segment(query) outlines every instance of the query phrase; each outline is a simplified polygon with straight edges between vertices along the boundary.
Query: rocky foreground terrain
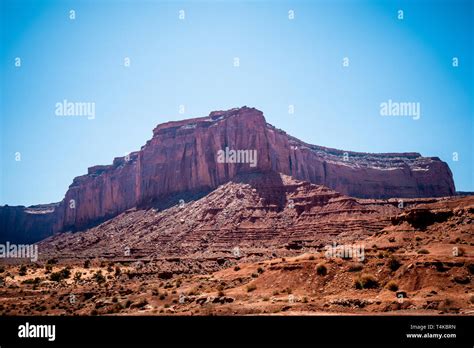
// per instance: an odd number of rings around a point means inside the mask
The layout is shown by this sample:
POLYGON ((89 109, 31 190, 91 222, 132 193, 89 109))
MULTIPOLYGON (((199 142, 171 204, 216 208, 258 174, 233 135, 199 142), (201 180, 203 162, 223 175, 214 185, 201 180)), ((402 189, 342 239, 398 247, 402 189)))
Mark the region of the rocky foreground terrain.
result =
POLYGON ((474 269, 474 196, 395 199, 353 198, 326 187, 272 172, 240 174, 210 192, 172 195, 147 207, 134 207, 101 224, 83 231, 58 233, 38 243, 40 260, 28 263, 3 262, 0 266, 0 315, 54 314, 79 315, 265 315, 356 314, 474 314, 474 295, 472 284, 474 269))

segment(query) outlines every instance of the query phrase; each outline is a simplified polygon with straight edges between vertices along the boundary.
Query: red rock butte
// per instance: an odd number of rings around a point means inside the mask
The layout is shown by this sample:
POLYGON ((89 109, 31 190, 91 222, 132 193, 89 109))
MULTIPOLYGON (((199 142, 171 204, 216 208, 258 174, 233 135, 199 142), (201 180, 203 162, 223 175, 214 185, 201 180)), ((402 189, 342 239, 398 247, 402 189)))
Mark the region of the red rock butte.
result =
POLYGON ((205 117, 169 122, 159 125, 153 130, 153 137, 139 150, 126 157, 116 157, 111 165, 100 165, 89 168, 87 174, 75 178, 60 203, 28 207, 0 207, 0 226, 2 239, 13 241, 36 241, 56 232, 70 230, 81 230, 113 217, 130 208, 145 206, 173 197, 183 197, 200 192, 209 192, 239 175, 254 172, 275 172, 291 176, 296 179, 322 185, 346 195, 361 198, 406 198, 452 196, 456 193, 451 171, 447 164, 436 157, 423 157, 418 153, 362 153, 334 149, 308 144, 267 123, 261 111, 246 106, 225 111, 214 111, 205 117), (247 163, 218 163, 217 152, 226 148, 237 150, 255 150, 257 154, 257 164, 254 168, 247 163))

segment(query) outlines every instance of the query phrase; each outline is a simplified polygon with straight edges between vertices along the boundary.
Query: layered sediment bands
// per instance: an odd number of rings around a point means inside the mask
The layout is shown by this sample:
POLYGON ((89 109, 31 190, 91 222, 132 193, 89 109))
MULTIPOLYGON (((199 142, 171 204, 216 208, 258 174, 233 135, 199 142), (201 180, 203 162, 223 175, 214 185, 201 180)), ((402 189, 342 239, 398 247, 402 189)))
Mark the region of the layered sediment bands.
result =
POLYGON ((56 257, 60 251, 60 257, 124 257, 124 249, 129 248, 133 257, 153 257, 174 256, 189 257, 206 253, 231 253, 233 248, 237 246, 248 253, 259 249, 259 253, 270 254, 279 248, 309 247, 331 242, 337 236, 339 241, 358 241, 373 233, 391 225, 390 217, 399 214, 401 210, 389 201, 378 204, 367 202, 361 203, 356 199, 343 195, 325 187, 295 180, 286 175, 268 172, 239 175, 202 198, 161 210, 156 208, 140 209, 131 209, 110 220, 79 235, 72 233, 59 234, 39 243, 44 257, 56 257))
MULTIPOLYGON (((50 225, 38 225, 37 235, 42 237, 45 233, 68 230, 81 230, 108 219, 134 207, 146 207, 175 195, 179 197, 200 192, 209 192, 241 175, 254 172, 281 173, 319 185, 324 185, 345 195, 364 198, 415 197, 434 197, 455 195, 455 190, 452 175, 447 164, 436 158, 426 158, 416 153, 390 154, 378 154, 360 153, 331 149, 307 144, 266 123, 262 112, 253 108, 243 107, 226 111, 216 111, 205 117, 162 124, 153 130, 153 137, 140 150, 125 157, 115 158, 112 165, 90 167, 87 174, 74 179, 63 200, 55 209, 50 225), (225 149, 257 151, 257 162, 255 168, 246 163, 218 163, 217 158, 218 151, 225 149)), ((18 219, 16 211, 1 209, 3 235, 12 235, 25 233, 22 226, 30 226, 30 215, 24 214, 18 219)))

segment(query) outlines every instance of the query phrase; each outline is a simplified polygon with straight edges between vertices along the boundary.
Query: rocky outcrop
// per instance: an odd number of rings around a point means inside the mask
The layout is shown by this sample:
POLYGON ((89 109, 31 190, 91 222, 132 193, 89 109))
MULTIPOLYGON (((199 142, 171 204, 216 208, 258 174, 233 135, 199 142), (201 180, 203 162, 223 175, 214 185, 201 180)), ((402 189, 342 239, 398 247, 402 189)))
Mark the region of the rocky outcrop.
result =
POLYGON ((62 216, 59 209, 59 202, 54 204, 42 205, 28 207, 20 206, 6 206, 0 207, 0 243, 4 243, 7 241, 14 243, 32 243, 49 236, 62 228, 62 216))
MULTIPOLYGON (((90 167, 86 175, 75 178, 68 190, 63 201, 54 209, 55 222, 44 230, 53 231, 82 229, 114 216, 132 207, 152 204, 175 195, 210 191, 242 174, 257 172, 279 172, 301 180, 323 185, 347 195, 364 198, 415 197, 448 196, 456 194, 449 166, 437 158, 426 158, 416 153, 390 154, 378 154, 360 153, 332 149, 307 144, 266 123, 262 112, 253 108, 244 107, 225 111, 213 112, 207 117, 161 124, 153 130, 153 137, 140 150, 125 157, 115 158, 112 165, 90 167), (248 162, 250 152, 240 152, 236 162, 232 156, 225 157, 225 163, 219 162, 219 150, 252 151, 256 156, 255 166, 248 162)), ((13 227, 9 211, 1 213, 1 226, 11 234, 29 224, 22 222, 13 227)))

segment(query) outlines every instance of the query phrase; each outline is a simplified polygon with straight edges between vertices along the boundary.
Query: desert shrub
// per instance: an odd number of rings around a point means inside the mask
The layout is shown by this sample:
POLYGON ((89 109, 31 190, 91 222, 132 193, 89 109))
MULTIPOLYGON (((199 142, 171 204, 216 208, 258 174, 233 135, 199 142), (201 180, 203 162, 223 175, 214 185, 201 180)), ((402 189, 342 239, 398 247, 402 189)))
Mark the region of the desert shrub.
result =
POLYGON ((163 293, 162 292, 159 296, 160 301, 161 300, 164 300, 166 297, 167 296, 163 293))
POLYGON ((264 269, 262 267, 258 267, 257 272, 260 273, 260 274, 264 272, 264 269))
POLYGON ((225 296, 225 294, 223 290, 219 290, 218 292, 218 296, 221 297, 225 296))
POLYGON ((247 288, 247 292, 251 292, 255 290, 256 290, 257 286, 256 288, 256 285, 252 284, 250 285, 248 285, 247 288))
POLYGON ((41 279, 37 277, 35 278, 27 279, 22 282, 22 284, 31 284, 36 285, 40 283, 41 281, 41 279))
POLYGON ((464 256, 465 254, 466 253, 464 248, 460 247, 457 250, 457 255, 455 256, 461 257, 459 256, 464 256))
POLYGON ((388 286, 386 286, 388 290, 393 291, 397 291, 398 289, 398 285, 395 281, 391 281, 386 285, 388 286))
POLYGON ((103 275, 101 270, 98 270, 94 275, 93 277, 98 284, 104 283, 106 280, 106 279, 103 275))
POLYGON ((419 251, 418 249, 418 254, 429 254, 429 251, 426 249, 420 249, 419 251))
POLYGON ((50 265, 57 264, 58 262, 58 260, 54 258, 47 260, 47 263, 46 264, 50 265))
POLYGON ((419 236, 416 236, 415 239, 417 241, 421 241, 423 238, 419 236))
POLYGON ((241 268, 239 266, 235 266, 234 269, 234 271, 239 271, 241 268))
POLYGON ((357 272, 362 270, 363 268, 363 264, 359 263, 351 263, 349 266, 348 271, 351 272, 357 272))
POLYGON ((90 260, 85 260, 84 262, 84 266, 83 267, 87 269, 88 268, 90 267, 90 262, 91 264, 90 260))
POLYGON ((309 260, 315 260, 315 256, 313 255, 312 254, 309 258, 309 260))
POLYGON ((327 268, 325 264, 321 263, 316 266, 316 273, 319 275, 325 276, 327 273, 327 268))
POLYGON ((115 268, 115 274, 113 274, 117 277, 119 277, 121 274, 121 269, 118 267, 115 268))
POLYGON ((50 276, 50 280, 58 282, 64 279, 68 279, 70 276, 70 271, 68 267, 64 268, 60 271, 52 273, 50 276))
POLYGON ((354 280, 354 284, 357 290, 358 289, 367 289, 376 288, 378 287, 378 283, 376 279, 373 275, 369 274, 364 274, 354 280))
POLYGON ((392 271, 396 271, 401 265, 401 264, 398 259, 393 256, 391 256, 387 261, 387 265, 390 270, 392 271))
POLYGON ((200 292, 198 288, 196 287, 192 288, 188 293, 188 296, 198 295, 200 292))
POLYGON ((22 265, 19 270, 19 275, 22 276, 26 275, 27 273, 27 269, 26 265, 22 265))
POLYGON ((256 278, 260 275, 257 273, 252 273, 251 277, 252 275, 252 278, 256 278))
POLYGON ((445 299, 441 301, 438 307, 438 309, 445 311, 450 311, 452 308, 454 304, 454 301, 450 298, 445 298, 445 299))
POLYGON ((109 265, 107 268, 107 272, 111 273, 111 271, 112 273, 114 269, 113 269, 112 265, 109 265))
POLYGON ((396 242, 394 241, 396 240, 395 237, 391 237, 388 239, 390 243, 396 242))
POLYGON ((78 271, 77 271, 74 276, 74 281, 76 281, 76 282, 80 280, 82 275, 82 273, 78 271))
POLYGON ((279 294, 279 291, 278 290, 274 290, 273 292, 273 296, 275 296, 279 294))

